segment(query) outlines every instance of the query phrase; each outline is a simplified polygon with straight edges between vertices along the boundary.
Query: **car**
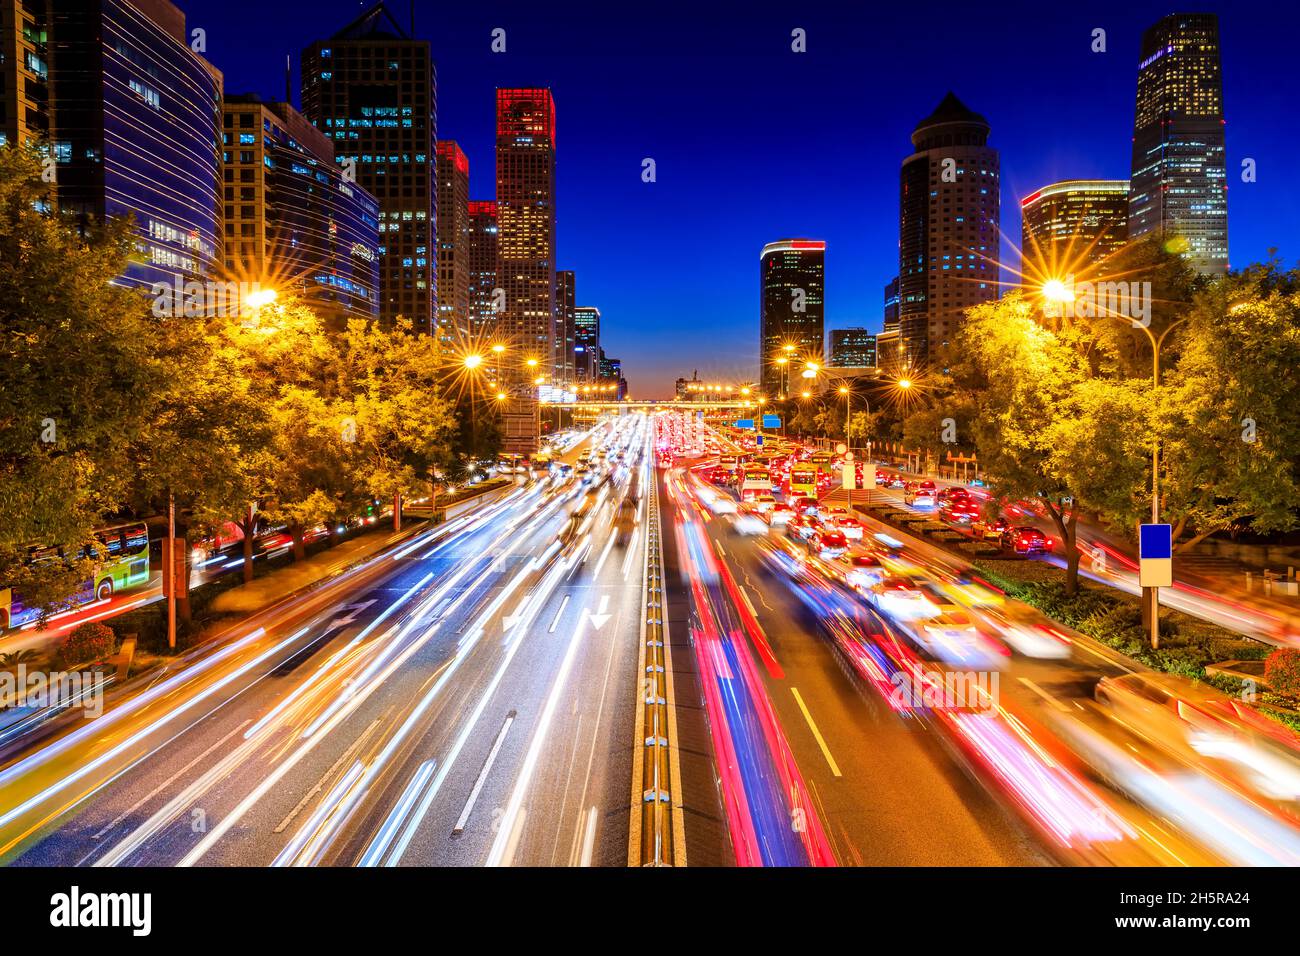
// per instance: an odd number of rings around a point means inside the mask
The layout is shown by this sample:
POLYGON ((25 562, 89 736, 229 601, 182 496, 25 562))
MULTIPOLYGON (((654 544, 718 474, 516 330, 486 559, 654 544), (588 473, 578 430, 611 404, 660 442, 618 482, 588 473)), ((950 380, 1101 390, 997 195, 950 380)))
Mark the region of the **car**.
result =
POLYGON ((882 578, 872 585, 867 593, 870 600, 881 612, 896 618, 908 620, 931 616, 934 612, 933 606, 910 578, 902 575, 889 575, 882 578))
POLYGON ((908 483, 904 491, 904 500, 907 505, 920 508, 933 508, 935 504, 935 494, 933 489, 926 489, 915 483, 908 483))
POLYGON ((978 537, 990 540, 1000 540, 1008 526, 1006 520, 1000 516, 990 518, 978 518, 972 522, 971 527, 974 534, 978 537))
POLYGON ((820 524, 815 517, 795 515, 786 523, 786 531, 788 536, 801 540, 806 540, 820 529, 820 524))
POLYGON ((847 539, 841 531, 832 528, 822 527, 805 540, 810 554, 825 560, 829 560, 840 557, 847 549, 847 539))
POLYGON ((751 512, 741 511, 735 515, 733 527, 738 534, 745 535, 761 535, 767 532, 768 526, 759 516, 751 512))
POLYGON ((949 500, 941 505, 939 512, 940 519, 953 524, 972 524, 980 515, 980 506, 970 498, 963 497, 949 500))
POLYGON ((1051 552, 1053 544, 1052 539, 1043 534, 1040 530, 1031 526, 1008 527, 1001 536, 1001 545, 1003 549, 1012 551, 1017 554, 1025 555, 1051 552))
POLYGON ((793 504, 793 508, 796 514, 802 516, 806 516, 810 515, 816 517, 820 515, 818 499, 810 497, 799 497, 794 500, 793 504))
POLYGON ((756 513, 762 515, 771 512, 777 503, 774 497, 770 495, 757 495, 749 503, 750 508, 756 513))
POLYGON ((936 499, 939 505, 945 505, 951 502, 969 499, 970 495, 965 489, 959 486, 949 486, 939 490, 936 499))
POLYGON ((728 478, 730 474, 730 470, 720 467, 715 467, 710 471, 709 480, 715 484, 723 484, 728 478))
POLYGON ((852 550, 840 555, 839 561, 844 567, 845 580, 848 585, 860 591, 867 591, 889 574, 878 556, 871 551, 863 549, 852 550))
POLYGON ((776 502, 766 514, 767 519, 770 525, 775 526, 782 526, 788 523, 794 515, 792 507, 788 504, 784 502, 776 502))
POLYGON ((848 514, 834 516, 832 520, 835 527, 840 531, 850 540, 861 541, 864 536, 864 527, 858 519, 848 514))

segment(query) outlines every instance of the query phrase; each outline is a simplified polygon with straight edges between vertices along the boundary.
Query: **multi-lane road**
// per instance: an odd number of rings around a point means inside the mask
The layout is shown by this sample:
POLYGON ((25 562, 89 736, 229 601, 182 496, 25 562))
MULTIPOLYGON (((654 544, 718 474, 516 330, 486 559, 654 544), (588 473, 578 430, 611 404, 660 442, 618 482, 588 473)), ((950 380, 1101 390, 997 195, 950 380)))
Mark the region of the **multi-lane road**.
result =
POLYGON ((414 537, 323 589, 290 603, 116 700, 108 712, 12 756, 0 775, 0 853, 10 863, 57 865, 562 865, 623 864, 627 859, 633 724, 644 555, 644 502, 630 536, 613 534, 614 510, 644 469, 645 419, 636 416, 597 430, 586 446, 602 445, 619 459, 606 465, 599 482, 547 481, 516 487, 485 508, 414 537))
POLYGON ((1215 864, 1300 861, 1295 752, 1222 702, 1177 698, 1174 722, 1140 702, 1147 676, 1113 652, 1052 627, 963 580, 949 558, 919 541, 880 550, 890 571, 954 608, 979 623, 927 647, 923 625, 900 617, 777 527, 745 528, 730 496, 704 482, 708 456, 660 467, 672 415, 628 414, 607 419, 576 439, 550 476, 504 488, 472 512, 402 537, 349 572, 256 614, 217 640, 112 692, 108 709, 94 720, 64 714, 0 752, 0 862, 19 865, 621 866, 641 859, 647 818, 671 825, 671 861, 691 865, 882 865, 1215 864), (958 670, 992 679, 958 706, 897 695, 958 670), (662 542, 663 593, 650 594, 649 541, 662 542), (662 622, 663 679, 656 673, 649 622, 662 622), (1109 704, 1092 700, 1099 683, 1110 683, 1109 704), (1197 714, 1196 734, 1184 737, 1186 714, 1197 714), (1205 740, 1237 744, 1205 752, 1205 740))

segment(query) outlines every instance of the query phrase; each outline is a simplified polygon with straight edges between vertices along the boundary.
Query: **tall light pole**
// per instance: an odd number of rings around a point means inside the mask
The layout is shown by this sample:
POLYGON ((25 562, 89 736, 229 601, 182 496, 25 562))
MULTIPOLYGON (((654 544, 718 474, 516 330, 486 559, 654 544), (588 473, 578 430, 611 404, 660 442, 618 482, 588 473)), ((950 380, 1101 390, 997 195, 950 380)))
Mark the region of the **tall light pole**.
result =
MULTIPOLYGON (((1168 325, 1158 336, 1149 329, 1149 324, 1107 313, 1107 317, 1126 320, 1132 327, 1141 329, 1151 344, 1152 352, 1152 381, 1153 393, 1158 392, 1160 385, 1160 358, 1163 345, 1170 332, 1189 318, 1190 313, 1179 318, 1168 325)), ((1153 430, 1152 443, 1151 524, 1160 524, 1159 475, 1159 434, 1153 430)), ((1144 608, 1150 617, 1151 647, 1156 650, 1159 646, 1159 623, 1158 618, 1159 600, 1157 587, 1143 587, 1144 608)), ((1044 299, 1061 305, 1074 302, 1076 297, 1072 288, 1059 280, 1051 279, 1043 284, 1040 291, 1044 299)))

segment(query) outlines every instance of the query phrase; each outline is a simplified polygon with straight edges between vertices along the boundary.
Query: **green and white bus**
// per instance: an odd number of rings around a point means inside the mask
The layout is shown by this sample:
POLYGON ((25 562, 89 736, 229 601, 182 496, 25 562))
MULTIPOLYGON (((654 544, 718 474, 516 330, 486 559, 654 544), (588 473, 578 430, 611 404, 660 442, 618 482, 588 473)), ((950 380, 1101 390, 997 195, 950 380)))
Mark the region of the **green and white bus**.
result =
MULTIPOLYGON (((150 559, 148 529, 143 521, 100 528, 93 533, 98 543, 91 557, 96 561, 96 571, 75 594, 66 599, 65 604, 70 609, 95 601, 106 601, 116 593, 130 590, 147 584, 150 577, 150 559)), ((42 609, 38 606, 27 607, 18 592, 9 587, 0 587, 0 630, 21 627, 37 619, 42 609)), ((64 560, 61 549, 45 548, 34 550, 30 560, 34 562, 64 560)))

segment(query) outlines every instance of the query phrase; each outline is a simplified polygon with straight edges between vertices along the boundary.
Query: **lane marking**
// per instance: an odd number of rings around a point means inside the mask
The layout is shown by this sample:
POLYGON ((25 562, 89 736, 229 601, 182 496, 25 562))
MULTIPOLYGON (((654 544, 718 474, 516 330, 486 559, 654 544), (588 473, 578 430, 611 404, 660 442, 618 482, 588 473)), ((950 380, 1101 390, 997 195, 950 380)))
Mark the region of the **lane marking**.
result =
POLYGON ((791 691, 827 762, 834 776, 841 777, 842 775, 822 735, 797 689, 792 686, 791 691))
POLYGON ((465 804, 461 814, 452 830, 452 836, 457 836, 462 833, 485 783, 488 774, 503 745, 505 737, 516 718, 516 710, 510 710, 498 734, 465 804))
POLYGON ((558 610, 548 630, 548 633, 554 633, 561 617, 570 599, 571 595, 566 593, 558 610))

